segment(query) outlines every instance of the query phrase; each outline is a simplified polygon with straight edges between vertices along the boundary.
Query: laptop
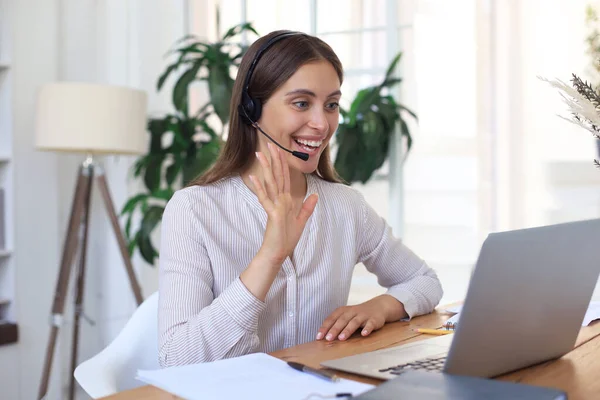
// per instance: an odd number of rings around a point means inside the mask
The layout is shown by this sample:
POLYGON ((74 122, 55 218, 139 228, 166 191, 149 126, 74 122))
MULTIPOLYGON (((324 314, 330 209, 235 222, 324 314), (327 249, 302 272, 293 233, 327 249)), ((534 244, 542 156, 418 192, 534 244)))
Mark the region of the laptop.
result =
POLYGON ((394 378, 408 370, 437 371, 457 375, 489 378, 560 357, 573 349, 600 273, 600 218, 489 234, 483 244, 471 278, 463 306, 454 333, 394 347, 322 362, 321 366, 385 380, 394 378))

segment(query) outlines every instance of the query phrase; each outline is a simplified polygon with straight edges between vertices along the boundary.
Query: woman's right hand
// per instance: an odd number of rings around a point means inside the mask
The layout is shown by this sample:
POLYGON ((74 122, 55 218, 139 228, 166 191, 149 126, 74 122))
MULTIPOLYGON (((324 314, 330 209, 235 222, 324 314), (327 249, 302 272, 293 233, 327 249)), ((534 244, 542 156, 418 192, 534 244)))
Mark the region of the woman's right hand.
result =
POLYGON ((318 198, 317 194, 310 195, 304 202, 300 210, 297 214, 294 209, 294 203, 290 191, 290 180, 289 167, 285 155, 275 146, 268 143, 269 151, 271 155, 271 164, 261 152, 256 153, 257 157, 263 168, 263 173, 266 189, 255 176, 249 175, 260 203, 267 213, 268 218, 262 246, 260 251, 272 264, 281 265, 287 256, 291 256, 303 231, 308 219, 314 211, 318 198))

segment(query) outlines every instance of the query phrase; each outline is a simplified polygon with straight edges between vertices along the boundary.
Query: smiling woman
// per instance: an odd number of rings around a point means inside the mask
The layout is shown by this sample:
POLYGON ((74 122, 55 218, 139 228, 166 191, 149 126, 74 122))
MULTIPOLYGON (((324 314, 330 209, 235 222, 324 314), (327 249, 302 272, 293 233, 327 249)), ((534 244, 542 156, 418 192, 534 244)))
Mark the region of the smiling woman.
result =
POLYGON ((386 323, 431 312, 442 297, 441 285, 434 271, 392 234, 389 227, 358 191, 339 182, 330 158, 329 142, 337 127, 339 116, 338 104, 343 76, 341 63, 331 48, 320 39, 300 32, 276 31, 256 41, 243 58, 232 95, 229 133, 223 150, 214 166, 189 186, 175 193, 166 207, 163 217, 160 256, 159 303, 159 362, 163 366, 212 361, 259 351, 268 352, 314 340, 345 340, 356 331, 365 337, 386 323), (354 266, 362 262, 388 292, 361 304, 346 307, 354 266), (301 158, 286 154, 284 150, 307 154, 301 158))

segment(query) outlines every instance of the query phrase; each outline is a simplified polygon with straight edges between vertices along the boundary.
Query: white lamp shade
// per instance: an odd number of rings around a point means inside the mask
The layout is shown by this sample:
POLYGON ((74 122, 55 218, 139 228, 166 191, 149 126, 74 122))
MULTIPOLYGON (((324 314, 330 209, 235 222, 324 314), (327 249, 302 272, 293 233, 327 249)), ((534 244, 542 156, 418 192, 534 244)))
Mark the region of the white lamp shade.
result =
POLYGON ((43 150, 90 153, 123 154, 141 154, 147 150, 146 120, 147 116, 147 97, 144 91, 123 87, 95 84, 62 82, 47 84, 41 87, 37 101, 36 130, 36 148, 43 150))

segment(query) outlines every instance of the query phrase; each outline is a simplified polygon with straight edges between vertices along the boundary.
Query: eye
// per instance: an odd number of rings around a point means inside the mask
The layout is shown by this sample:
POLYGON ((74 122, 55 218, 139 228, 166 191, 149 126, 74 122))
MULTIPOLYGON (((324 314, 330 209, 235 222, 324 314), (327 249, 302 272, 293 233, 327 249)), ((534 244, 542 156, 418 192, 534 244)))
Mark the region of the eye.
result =
POLYGON ((339 103, 337 102, 332 102, 328 104, 326 106, 328 110, 332 111, 338 108, 339 107, 339 103))
POLYGON ((306 101, 298 101, 293 103, 295 106, 301 109, 304 109, 308 107, 308 102, 306 101))

